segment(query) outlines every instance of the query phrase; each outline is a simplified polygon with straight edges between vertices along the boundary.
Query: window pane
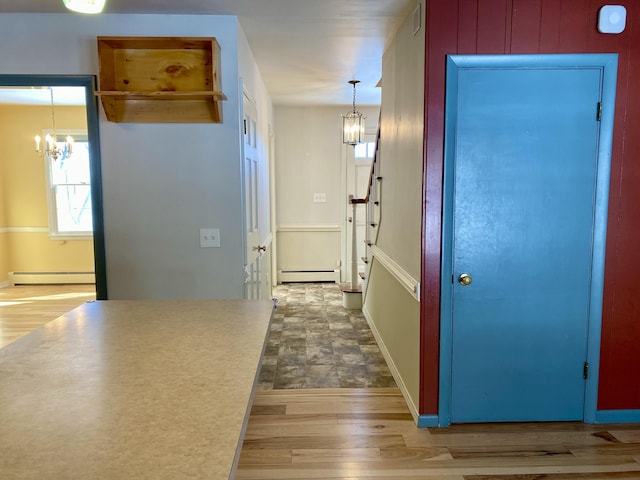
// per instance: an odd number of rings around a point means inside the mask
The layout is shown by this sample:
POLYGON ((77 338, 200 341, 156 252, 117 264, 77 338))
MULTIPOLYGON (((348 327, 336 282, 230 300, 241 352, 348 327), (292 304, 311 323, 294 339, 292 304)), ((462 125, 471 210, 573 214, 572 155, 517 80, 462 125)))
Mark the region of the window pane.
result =
POLYGON ((57 210, 57 224, 59 233, 72 232, 92 232, 91 190, 90 185, 65 185, 65 186, 55 186, 55 194, 57 210))
POLYGON ((367 145, 367 154, 368 158, 373 158, 375 153, 375 142, 368 142, 367 145))
POLYGON ((66 144, 63 142, 58 142, 58 147, 65 153, 56 160, 50 159, 52 185, 71 184, 90 184, 90 169, 88 147, 88 143, 84 142, 76 142, 73 146, 73 155, 68 155, 66 151, 66 144))
POLYGON ((366 143, 362 143, 360 144, 356 144, 354 150, 354 157, 357 158, 367 158, 367 145, 366 143))
POLYGON ((366 159, 367 158, 373 158, 375 151, 375 142, 368 142, 355 145, 354 154, 354 158, 366 159))
POLYGON ((85 134, 83 139, 75 141, 72 153, 67 151, 67 146, 65 142, 58 142, 58 147, 62 154, 56 159, 48 157, 50 188, 51 188, 49 197, 51 214, 55 221, 51 228, 51 234, 75 234, 90 235, 92 231, 92 220, 90 174, 89 147, 85 134))

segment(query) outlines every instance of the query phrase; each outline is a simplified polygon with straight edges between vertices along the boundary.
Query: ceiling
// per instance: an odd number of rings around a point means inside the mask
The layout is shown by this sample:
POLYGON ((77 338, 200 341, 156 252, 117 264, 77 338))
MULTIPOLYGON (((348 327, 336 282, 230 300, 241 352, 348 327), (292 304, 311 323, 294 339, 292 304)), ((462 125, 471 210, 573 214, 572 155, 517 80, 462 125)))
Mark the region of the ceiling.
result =
MULTIPOLYGON (((267 88, 275 105, 347 105, 352 103, 352 87, 346 82, 358 78, 357 105, 376 105, 380 103, 380 89, 376 86, 381 78, 381 61, 385 46, 413 4, 414 0, 107 0, 104 14, 142 13, 149 14, 196 14, 237 15, 246 35, 267 88)), ((60 0, 0 0, 0 13, 16 12, 39 13, 68 13, 60 0)))
POLYGON ((52 100, 51 96, 53 93, 53 101, 55 105, 85 105, 85 87, 0 87, 0 104, 11 105, 50 105, 52 100))

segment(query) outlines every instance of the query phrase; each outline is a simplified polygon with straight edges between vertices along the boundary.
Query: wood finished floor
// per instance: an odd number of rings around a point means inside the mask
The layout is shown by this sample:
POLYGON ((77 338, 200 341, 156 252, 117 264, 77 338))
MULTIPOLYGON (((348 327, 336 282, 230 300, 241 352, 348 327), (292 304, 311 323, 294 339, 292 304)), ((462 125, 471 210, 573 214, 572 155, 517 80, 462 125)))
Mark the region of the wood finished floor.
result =
POLYGON ((282 480, 321 479, 326 480, 372 478, 413 480, 422 479, 455 480, 574 480, 640 479, 640 424, 608 425, 587 425, 579 423, 489 424, 457 425, 443 429, 417 429, 400 392, 396 388, 334 389, 258 391, 255 397, 236 476, 237 480, 282 480))
POLYGON ((62 315, 89 300, 95 300, 95 285, 23 285, 0 288, 0 348, 12 342, 62 315))

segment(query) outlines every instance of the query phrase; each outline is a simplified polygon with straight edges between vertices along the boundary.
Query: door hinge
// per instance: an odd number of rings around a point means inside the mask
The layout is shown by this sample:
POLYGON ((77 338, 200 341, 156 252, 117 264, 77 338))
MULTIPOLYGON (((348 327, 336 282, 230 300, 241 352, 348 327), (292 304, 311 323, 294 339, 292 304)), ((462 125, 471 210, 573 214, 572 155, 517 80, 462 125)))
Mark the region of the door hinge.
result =
POLYGON ((245 136, 247 133, 247 122, 245 118, 243 121, 244 131, 245 136))
POLYGON ((584 362, 583 371, 583 377, 585 380, 588 379, 589 375, 589 364, 588 362, 584 362))
POLYGON ((597 107, 597 121, 601 121, 602 117, 602 102, 598 102, 597 107))

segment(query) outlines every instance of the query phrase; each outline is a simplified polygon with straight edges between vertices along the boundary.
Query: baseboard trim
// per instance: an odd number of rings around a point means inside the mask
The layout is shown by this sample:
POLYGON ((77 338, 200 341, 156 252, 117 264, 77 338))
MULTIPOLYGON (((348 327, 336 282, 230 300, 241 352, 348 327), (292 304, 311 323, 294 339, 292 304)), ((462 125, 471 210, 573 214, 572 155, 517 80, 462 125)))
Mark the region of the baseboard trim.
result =
POLYGON ((598 410, 596 413, 595 423, 640 423, 640 410, 636 409, 630 410, 598 410))
POLYGON ((380 350, 388 365, 393 377, 405 400, 412 416, 417 425, 419 423, 419 415, 417 407, 413 402, 406 386, 385 344, 371 317, 371 316, 365 304, 362 309, 362 311, 372 332, 380 350))
POLYGON ((438 427, 439 425, 439 419, 438 415, 420 415, 418 419, 417 425, 419 428, 434 427, 438 427))

